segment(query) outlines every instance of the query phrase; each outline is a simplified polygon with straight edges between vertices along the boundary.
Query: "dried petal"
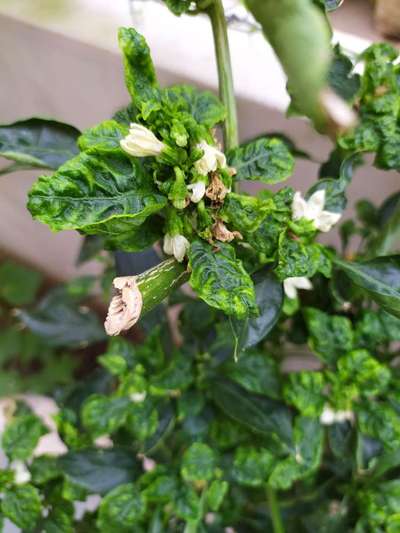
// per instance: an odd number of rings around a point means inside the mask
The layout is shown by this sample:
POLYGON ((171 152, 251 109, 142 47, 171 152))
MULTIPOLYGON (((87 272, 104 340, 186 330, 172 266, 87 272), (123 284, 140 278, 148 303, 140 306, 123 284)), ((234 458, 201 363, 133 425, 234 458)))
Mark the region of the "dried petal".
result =
POLYGON ((119 335, 121 332, 130 328, 138 321, 141 313, 143 302, 142 295, 136 283, 136 276, 126 276, 113 279, 113 285, 116 290, 116 293, 111 300, 105 324, 105 330, 108 335, 119 335))

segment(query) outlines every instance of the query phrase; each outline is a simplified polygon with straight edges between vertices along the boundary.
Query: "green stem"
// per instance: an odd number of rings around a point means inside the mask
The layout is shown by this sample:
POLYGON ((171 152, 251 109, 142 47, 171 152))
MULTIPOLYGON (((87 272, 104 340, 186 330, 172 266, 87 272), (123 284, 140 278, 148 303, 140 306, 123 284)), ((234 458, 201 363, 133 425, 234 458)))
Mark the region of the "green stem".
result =
POLYGON ((208 7, 207 12, 210 18, 212 26, 217 64, 219 83, 219 91, 221 99, 226 108, 227 114, 224 126, 224 142, 226 151, 235 148, 238 144, 238 127, 236 103, 234 92, 233 78, 230 53, 226 20, 222 3, 222 0, 214 0, 212 4, 208 7))
POLYGON ((267 486, 266 492, 267 492, 268 503, 270 511, 272 524, 273 524, 273 529, 274 533, 285 533, 285 532, 280 512, 278 502, 275 491, 271 487, 267 486))

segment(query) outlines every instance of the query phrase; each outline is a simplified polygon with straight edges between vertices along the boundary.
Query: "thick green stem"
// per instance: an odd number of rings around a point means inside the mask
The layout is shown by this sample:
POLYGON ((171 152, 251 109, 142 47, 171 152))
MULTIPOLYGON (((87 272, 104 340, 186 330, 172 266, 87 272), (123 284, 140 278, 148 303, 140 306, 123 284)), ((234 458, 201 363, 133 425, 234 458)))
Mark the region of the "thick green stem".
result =
POLYGON ((187 281, 188 277, 187 271, 184 265, 172 259, 169 259, 144 272, 138 276, 136 281, 142 295, 143 301, 141 316, 148 312, 161 302, 175 289, 187 281))
POLYGON ((208 7, 207 12, 210 18, 212 26, 217 64, 219 83, 219 91, 221 99, 226 108, 227 116, 224 125, 224 142, 226 151, 236 147, 238 144, 238 127, 236 103, 234 92, 233 78, 226 20, 223 7, 222 0, 214 0, 212 4, 208 7))
POLYGON ((273 529, 274 533, 285 533, 285 532, 280 512, 278 502, 275 491, 271 487, 267 486, 266 492, 267 492, 268 503, 270 511, 272 524, 273 524, 273 529))

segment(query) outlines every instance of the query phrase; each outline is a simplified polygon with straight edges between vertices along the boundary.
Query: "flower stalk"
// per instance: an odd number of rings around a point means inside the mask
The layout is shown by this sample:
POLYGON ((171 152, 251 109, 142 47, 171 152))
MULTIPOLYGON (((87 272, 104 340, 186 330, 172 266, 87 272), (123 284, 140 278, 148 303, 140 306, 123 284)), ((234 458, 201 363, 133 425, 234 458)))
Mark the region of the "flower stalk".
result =
POLYGON ((268 485, 266 491, 267 493, 268 503, 270 511, 273 528, 273 533, 285 533, 285 531, 282 520, 275 491, 268 485))

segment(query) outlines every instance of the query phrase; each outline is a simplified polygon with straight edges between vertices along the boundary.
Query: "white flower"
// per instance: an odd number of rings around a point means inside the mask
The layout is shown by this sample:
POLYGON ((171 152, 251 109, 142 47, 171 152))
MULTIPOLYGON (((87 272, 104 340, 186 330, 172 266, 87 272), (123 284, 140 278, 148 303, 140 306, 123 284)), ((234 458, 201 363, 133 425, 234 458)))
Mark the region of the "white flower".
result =
POLYGON ((219 150, 213 146, 209 145, 205 141, 201 141, 196 147, 204 151, 203 155, 200 159, 196 161, 194 165, 197 172, 202 175, 206 176, 209 172, 216 171, 218 167, 222 168, 226 167, 226 158, 224 154, 219 150))
POLYGON ((292 204, 292 217, 294 221, 303 218, 313 221, 315 228, 323 232, 327 232, 338 222, 341 217, 341 213, 335 213, 324 210, 325 200, 325 190, 317 190, 307 201, 303 198, 300 192, 295 193, 292 204))
POLYGON ((308 278, 304 277, 291 277, 285 279, 283 283, 284 287, 284 291, 287 297, 294 300, 297 296, 297 289, 312 290, 313 286, 311 282, 308 278))
POLYGON ((325 406, 321 415, 320 416, 320 423, 323 425, 331 425, 335 423, 341 423, 347 421, 353 422, 354 418, 354 413, 351 411, 334 411, 330 406, 325 406))
POLYGON ((113 280, 113 285, 117 292, 115 296, 111 300, 106 320, 104 325, 107 334, 112 336, 119 335, 121 331, 126 330, 133 326, 138 320, 141 313, 143 302, 142 295, 139 288, 136 283, 136 276, 127 276, 125 277, 118 277, 113 280))
POLYGON ((120 141, 121 148, 129 154, 136 157, 157 156, 164 150, 165 146, 149 129, 139 124, 133 123, 130 126, 129 133, 125 138, 120 141))
POLYGON ((205 182, 199 181, 198 182, 187 185, 187 189, 192 192, 190 199, 193 203, 197 203, 201 201, 205 194, 206 188, 205 182))
POLYGON ((182 262, 187 252, 190 247, 190 243, 185 237, 181 235, 177 235, 173 236, 166 234, 164 238, 164 243, 163 248, 164 252, 168 255, 173 255, 178 262, 182 262))
POLYGON ((24 462, 19 460, 16 460, 10 463, 10 469, 14 471, 14 480, 17 485, 23 484, 29 482, 31 478, 31 475, 29 471, 24 462))
POLYGON ((94 441, 94 445, 98 448, 104 449, 108 449, 113 447, 113 442, 109 435, 104 435, 97 437, 94 441))
POLYGON ((130 395, 130 399, 131 399, 133 403, 140 403, 144 401, 146 397, 146 392, 135 392, 137 393, 133 393, 130 395))

